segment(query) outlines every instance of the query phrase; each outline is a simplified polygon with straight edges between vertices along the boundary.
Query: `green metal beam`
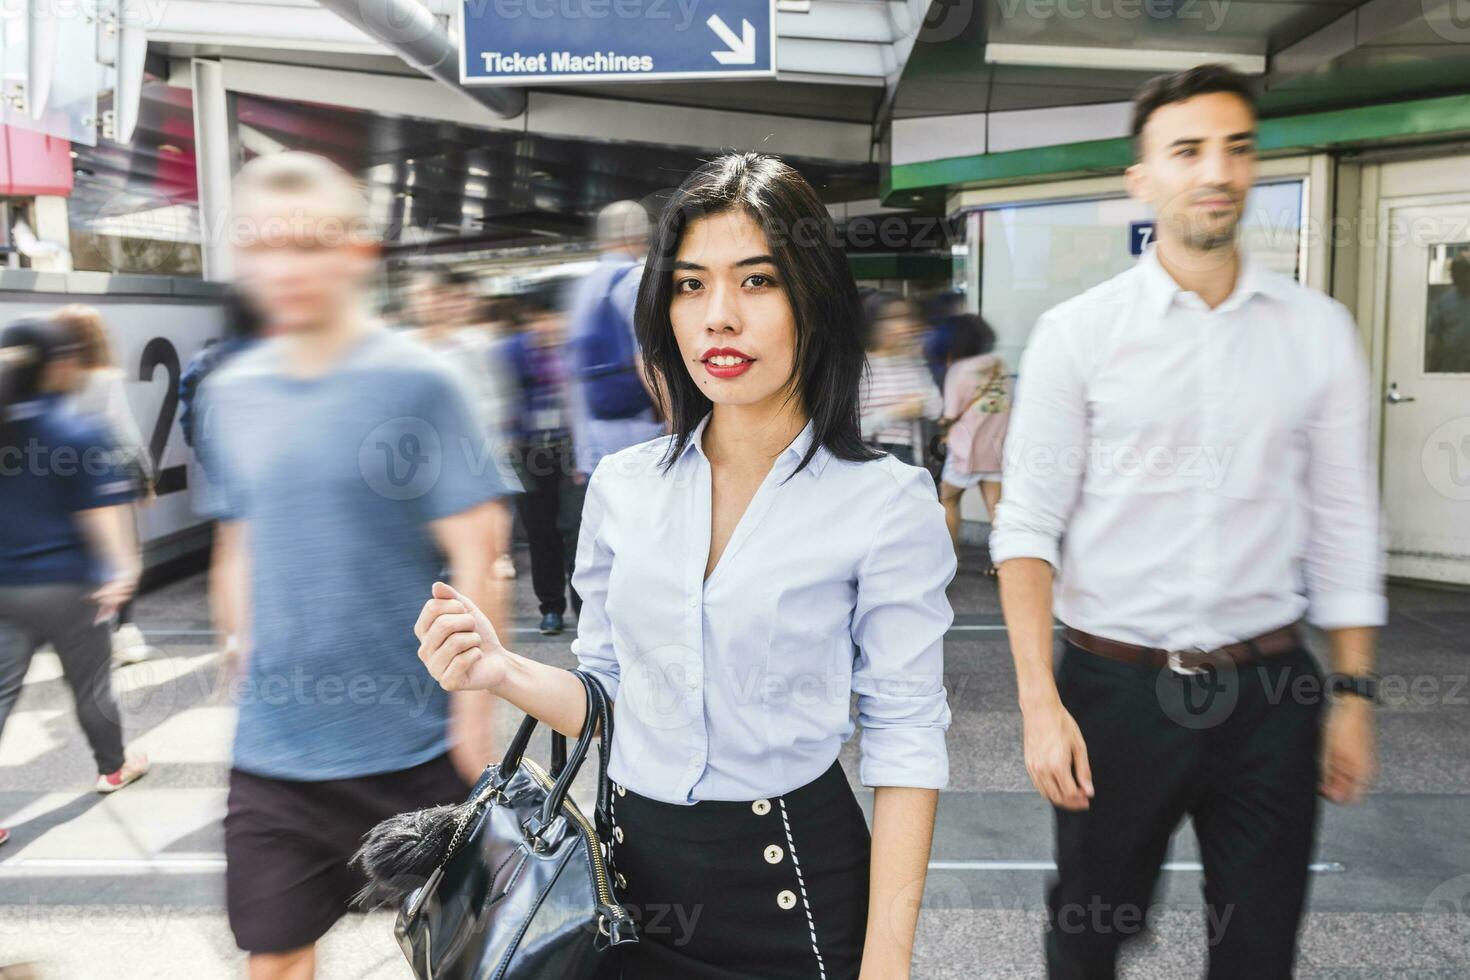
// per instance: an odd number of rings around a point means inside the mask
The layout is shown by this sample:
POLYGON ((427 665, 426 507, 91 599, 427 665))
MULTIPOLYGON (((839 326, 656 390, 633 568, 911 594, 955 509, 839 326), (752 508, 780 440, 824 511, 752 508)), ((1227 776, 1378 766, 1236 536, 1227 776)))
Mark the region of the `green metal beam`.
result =
MULTIPOLYGON (((1121 172, 1131 161, 1131 141, 1124 137, 920 162, 885 168, 881 195, 886 204, 893 196, 932 190, 1055 179, 1101 172, 1121 172)), ((1264 119, 1259 126, 1260 150, 1274 154, 1380 141, 1396 141, 1470 133, 1470 95, 1456 95, 1412 101, 1359 107, 1264 119)))

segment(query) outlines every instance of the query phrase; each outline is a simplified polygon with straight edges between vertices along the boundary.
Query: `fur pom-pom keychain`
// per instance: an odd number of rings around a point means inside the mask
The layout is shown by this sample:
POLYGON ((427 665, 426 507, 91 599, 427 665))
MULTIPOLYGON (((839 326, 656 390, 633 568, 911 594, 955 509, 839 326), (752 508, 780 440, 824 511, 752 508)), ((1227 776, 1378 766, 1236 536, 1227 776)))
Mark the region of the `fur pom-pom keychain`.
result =
POLYGON ((368 909, 402 902, 414 889, 438 878, 438 871, 456 849, 483 801, 477 797, 460 804, 436 806, 392 817, 380 823, 367 833, 350 861, 368 878, 368 883, 353 900, 368 909))

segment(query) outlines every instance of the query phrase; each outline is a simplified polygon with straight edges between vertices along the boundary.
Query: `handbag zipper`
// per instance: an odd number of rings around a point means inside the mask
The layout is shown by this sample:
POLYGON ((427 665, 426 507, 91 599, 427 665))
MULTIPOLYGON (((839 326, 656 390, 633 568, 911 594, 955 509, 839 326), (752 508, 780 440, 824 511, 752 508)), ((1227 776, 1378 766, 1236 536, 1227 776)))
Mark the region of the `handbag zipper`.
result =
MULTIPOLYGON (((602 842, 593 825, 568 796, 563 800, 562 807, 578 826, 589 841, 589 854, 593 870, 594 882, 602 912, 621 923, 631 918, 622 907, 614 901, 610 886, 608 872, 603 860, 602 842)), ((554 781, 536 762, 523 758, 522 763, 532 776, 548 792, 553 789, 554 781)))

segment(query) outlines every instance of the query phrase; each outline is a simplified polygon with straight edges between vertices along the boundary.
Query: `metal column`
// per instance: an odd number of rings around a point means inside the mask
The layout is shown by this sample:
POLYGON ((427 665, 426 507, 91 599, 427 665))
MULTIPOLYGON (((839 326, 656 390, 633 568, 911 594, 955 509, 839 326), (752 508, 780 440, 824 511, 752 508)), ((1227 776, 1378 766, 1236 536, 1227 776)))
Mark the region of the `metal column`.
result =
POLYGON ((203 275, 207 280, 224 281, 231 279, 233 274, 231 243, 229 239, 231 184, 238 155, 232 100, 224 86, 222 67, 218 61, 195 58, 191 62, 196 167, 203 275))

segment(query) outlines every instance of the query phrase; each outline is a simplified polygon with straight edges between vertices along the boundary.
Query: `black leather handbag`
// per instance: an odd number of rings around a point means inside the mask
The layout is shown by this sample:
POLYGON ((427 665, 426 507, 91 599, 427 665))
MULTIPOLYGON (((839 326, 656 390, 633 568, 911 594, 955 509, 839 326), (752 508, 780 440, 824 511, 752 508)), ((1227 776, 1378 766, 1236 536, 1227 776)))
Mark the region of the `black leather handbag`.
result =
POLYGON ((370 831, 354 859, 371 881, 360 897, 372 904, 391 900, 400 906, 394 933, 416 976, 425 980, 617 980, 621 945, 638 941, 635 922, 616 896, 605 843, 610 829, 607 766, 611 746, 612 712, 602 684, 588 674, 574 670, 587 691, 587 711, 581 735, 568 755, 566 738, 553 731, 551 771, 523 757, 538 720, 527 714, 499 764, 487 767, 465 804, 435 808, 387 820, 370 831), (590 821, 567 794, 594 740, 599 742, 596 812, 590 821))

